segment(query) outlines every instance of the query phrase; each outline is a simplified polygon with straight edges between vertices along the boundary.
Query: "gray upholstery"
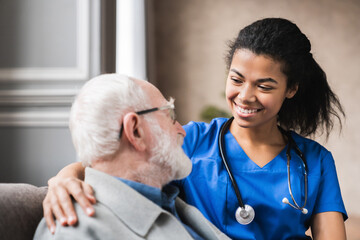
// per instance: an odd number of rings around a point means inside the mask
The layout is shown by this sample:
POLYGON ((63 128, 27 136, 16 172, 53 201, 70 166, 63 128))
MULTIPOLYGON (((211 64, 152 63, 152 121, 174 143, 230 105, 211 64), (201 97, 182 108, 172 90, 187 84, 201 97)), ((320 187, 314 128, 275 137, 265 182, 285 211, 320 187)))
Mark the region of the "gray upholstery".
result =
POLYGON ((26 184, 0 183, 0 239, 5 240, 9 239, 13 240, 32 239, 37 226, 43 215, 42 203, 47 191, 47 187, 36 187, 32 185, 26 184))

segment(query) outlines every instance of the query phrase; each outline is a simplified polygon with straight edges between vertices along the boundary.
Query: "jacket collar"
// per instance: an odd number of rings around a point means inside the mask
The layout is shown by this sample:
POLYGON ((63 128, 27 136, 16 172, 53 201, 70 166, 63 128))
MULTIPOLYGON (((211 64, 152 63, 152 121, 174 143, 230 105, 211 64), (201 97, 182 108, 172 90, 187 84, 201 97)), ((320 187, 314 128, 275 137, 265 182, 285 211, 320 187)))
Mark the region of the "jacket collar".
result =
POLYGON ((142 236, 145 236, 161 213, 165 212, 164 210, 152 202, 124 183, 107 174, 88 167, 85 170, 85 182, 89 183, 93 188, 97 201, 109 207, 119 219, 133 231, 142 236))

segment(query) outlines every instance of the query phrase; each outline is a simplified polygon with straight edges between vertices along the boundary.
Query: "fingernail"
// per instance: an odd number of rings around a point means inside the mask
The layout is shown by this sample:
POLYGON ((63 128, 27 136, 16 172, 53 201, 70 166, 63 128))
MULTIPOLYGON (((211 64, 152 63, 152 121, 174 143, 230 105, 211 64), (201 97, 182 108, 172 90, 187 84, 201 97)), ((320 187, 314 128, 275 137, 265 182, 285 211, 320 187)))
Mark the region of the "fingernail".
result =
POLYGON ((67 221, 66 218, 62 217, 60 219, 61 226, 62 225, 66 224, 67 221))
POLYGON ((75 217, 71 216, 67 219, 69 220, 66 222, 70 225, 72 225, 75 221, 75 217))
POLYGON ((95 197, 93 195, 87 194, 87 197, 90 199, 95 200, 95 197))
POLYGON ((93 214, 94 212, 95 211, 91 208, 87 208, 86 211, 87 215, 89 215, 89 216, 93 214))
POLYGON ((56 229, 53 225, 50 229, 50 230, 53 235, 55 233, 55 229, 56 229))

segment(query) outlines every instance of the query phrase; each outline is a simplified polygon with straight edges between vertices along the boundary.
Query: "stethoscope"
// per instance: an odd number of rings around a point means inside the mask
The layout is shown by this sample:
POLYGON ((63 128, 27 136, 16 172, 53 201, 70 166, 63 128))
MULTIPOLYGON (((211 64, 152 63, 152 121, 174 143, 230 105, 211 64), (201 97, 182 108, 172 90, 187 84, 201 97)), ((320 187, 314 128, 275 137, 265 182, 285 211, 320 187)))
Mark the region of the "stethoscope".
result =
MULTIPOLYGON (((295 209, 300 210, 303 214, 307 214, 308 210, 305 208, 307 201, 307 174, 308 170, 306 161, 304 156, 293 139, 290 131, 286 131, 279 127, 280 131, 287 137, 288 141, 288 146, 286 154, 287 158, 287 166, 288 186, 289 192, 293 202, 292 205, 286 197, 282 198, 282 202, 289 205, 295 209), (292 191, 290 177, 290 170, 291 150, 292 148, 301 159, 303 164, 304 172, 304 184, 305 198, 304 203, 301 207, 294 198, 292 191)), ((223 162, 227 171, 235 192, 239 205, 235 213, 235 217, 237 221, 241 224, 246 225, 252 222, 255 216, 255 212, 253 208, 249 205, 244 203, 240 193, 239 188, 227 163, 225 155, 224 140, 224 136, 226 132, 229 128, 234 118, 232 117, 226 121, 221 128, 218 141, 220 153, 223 162)))

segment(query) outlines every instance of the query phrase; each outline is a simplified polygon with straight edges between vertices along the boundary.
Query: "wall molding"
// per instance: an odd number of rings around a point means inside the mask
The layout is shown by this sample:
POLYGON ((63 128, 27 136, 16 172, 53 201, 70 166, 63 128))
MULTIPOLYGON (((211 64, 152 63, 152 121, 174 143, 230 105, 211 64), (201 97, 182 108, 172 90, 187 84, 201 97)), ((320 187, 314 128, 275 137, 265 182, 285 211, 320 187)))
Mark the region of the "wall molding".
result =
POLYGON ((69 113, 68 111, 54 111, 40 112, 32 111, 30 112, 12 112, 0 113, 0 127, 10 127, 8 126, 15 127, 68 127, 69 113))
POLYGON ((0 68, 0 127, 67 127, 70 109, 72 103, 76 95, 82 84, 86 82, 89 78, 100 73, 100 38, 101 34, 100 27, 100 0, 75 0, 76 12, 76 42, 72 42, 76 47, 76 62, 75 66, 69 67, 45 67, 39 66, 26 68, 13 66, 13 68, 0 68))
MULTIPOLYGON (((84 66, 83 67, 69 68, 8 68, 4 68, 0 69, 0 81, 12 81, 10 82, 17 81, 49 81, 58 80, 63 81, 72 80, 70 81, 77 80, 87 80, 89 73, 88 67, 87 65, 86 70, 84 66)), ((85 63, 81 63, 82 65, 85 63)))
POLYGON ((16 106, 20 107, 22 106, 33 107, 37 107, 44 106, 42 107, 70 106, 73 100, 75 95, 77 94, 77 90, 67 89, 25 89, 23 90, 0 90, 0 107, 7 107, 16 106))
POLYGON ((30 68, 0 68, 0 81, 46 81, 59 80, 63 81, 72 80, 88 80, 89 76, 89 64, 90 48, 89 43, 90 37, 89 33, 90 23, 90 8, 88 0, 77 0, 77 12, 76 17, 77 27, 76 25, 77 38, 76 47, 77 51, 76 68, 58 68, 54 67, 50 68, 46 67, 30 68))

